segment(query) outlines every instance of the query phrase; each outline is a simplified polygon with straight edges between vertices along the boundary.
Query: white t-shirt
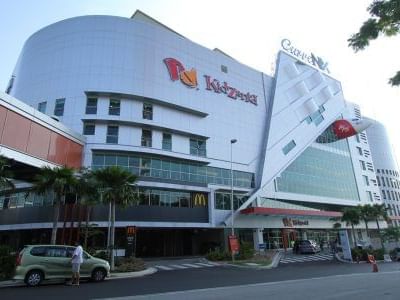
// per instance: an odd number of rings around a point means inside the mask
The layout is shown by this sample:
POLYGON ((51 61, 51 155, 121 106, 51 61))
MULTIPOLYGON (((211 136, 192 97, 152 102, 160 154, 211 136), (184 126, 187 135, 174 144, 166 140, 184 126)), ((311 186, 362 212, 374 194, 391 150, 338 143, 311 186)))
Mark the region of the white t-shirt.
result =
POLYGON ((81 246, 77 246, 74 251, 72 261, 72 263, 77 263, 82 264, 83 262, 83 250, 81 246))

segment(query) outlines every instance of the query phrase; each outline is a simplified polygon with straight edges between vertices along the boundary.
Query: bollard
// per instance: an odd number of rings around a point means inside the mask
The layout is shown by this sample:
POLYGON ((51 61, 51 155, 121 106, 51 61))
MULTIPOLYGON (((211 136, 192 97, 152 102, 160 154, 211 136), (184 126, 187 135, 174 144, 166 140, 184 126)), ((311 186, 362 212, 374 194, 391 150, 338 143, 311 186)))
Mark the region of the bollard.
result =
POLYGON ((376 261, 373 255, 368 254, 368 260, 372 265, 372 272, 378 272, 378 269, 376 261))

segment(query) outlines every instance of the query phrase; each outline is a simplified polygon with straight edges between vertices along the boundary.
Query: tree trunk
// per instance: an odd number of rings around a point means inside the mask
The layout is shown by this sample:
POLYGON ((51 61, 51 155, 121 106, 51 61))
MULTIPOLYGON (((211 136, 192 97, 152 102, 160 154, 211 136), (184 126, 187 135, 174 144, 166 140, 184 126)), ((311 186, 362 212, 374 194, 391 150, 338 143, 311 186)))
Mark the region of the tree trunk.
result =
POLYGON ((351 224, 352 229, 353 239, 354 248, 358 247, 357 246, 356 243, 356 239, 354 227, 354 224, 351 224))
POLYGON ((51 244, 54 245, 56 244, 57 234, 58 221, 59 217, 60 205, 60 199, 56 199, 56 202, 54 203, 53 210, 53 223, 51 239, 51 244))
POLYGON ((111 254, 110 265, 111 271, 114 271, 115 265, 114 249, 115 247, 114 243, 115 237, 115 209, 116 203, 115 205, 115 200, 112 200, 111 211, 111 227, 110 242, 111 254))
POLYGON ((368 221, 366 220, 364 220, 366 228, 366 232, 368 239, 370 237, 369 234, 368 221))
POLYGON ((384 244, 381 234, 379 223, 378 219, 376 219, 377 229, 378 227, 378 232, 380 239, 383 252, 385 252, 384 244))
POLYGON ((85 226, 84 243, 84 248, 87 249, 87 243, 88 239, 89 227, 90 217, 91 207, 87 205, 86 208, 86 221, 85 226))

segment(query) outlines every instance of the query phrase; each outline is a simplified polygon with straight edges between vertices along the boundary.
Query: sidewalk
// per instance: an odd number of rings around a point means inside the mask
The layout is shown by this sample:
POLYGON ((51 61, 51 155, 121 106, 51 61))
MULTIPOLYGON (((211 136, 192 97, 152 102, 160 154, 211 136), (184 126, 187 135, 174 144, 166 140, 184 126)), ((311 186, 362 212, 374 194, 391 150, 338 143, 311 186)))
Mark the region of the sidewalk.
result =
MULTIPOLYGON (((111 273, 110 276, 105 279, 106 280, 113 280, 131 278, 135 278, 153 274, 157 272, 157 268, 150 267, 146 269, 141 271, 133 272, 127 272, 111 273)), ((26 286, 26 285, 23 281, 17 280, 8 280, 6 281, 0 281, 0 288, 26 286)), ((55 279, 53 280, 49 280, 44 282, 47 284, 58 284, 66 282, 64 281, 66 280, 55 279)))

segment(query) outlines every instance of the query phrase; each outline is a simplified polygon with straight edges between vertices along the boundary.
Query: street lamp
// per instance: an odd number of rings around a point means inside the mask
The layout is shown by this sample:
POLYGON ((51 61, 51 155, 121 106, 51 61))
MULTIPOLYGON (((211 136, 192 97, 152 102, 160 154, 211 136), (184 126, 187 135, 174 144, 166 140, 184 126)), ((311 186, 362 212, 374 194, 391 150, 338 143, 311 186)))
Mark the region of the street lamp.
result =
MULTIPOLYGON (((231 170, 230 168, 231 174, 231 236, 233 239, 235 235, 234 230, 234 213, 233 194, 233 171, 232 152, 233 144, 237 142, 237 139, 231 139, 230 142, 230 156, 231 170)), ((234 249, 231 249, 232 261, 234 261, 234 257, 235 253, 234 254, 234 249)))

